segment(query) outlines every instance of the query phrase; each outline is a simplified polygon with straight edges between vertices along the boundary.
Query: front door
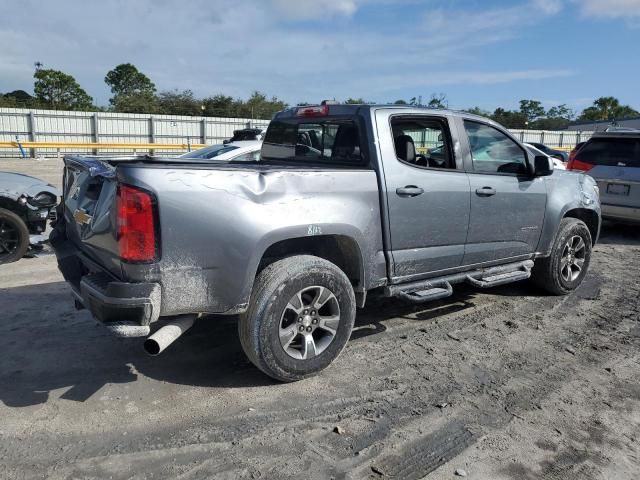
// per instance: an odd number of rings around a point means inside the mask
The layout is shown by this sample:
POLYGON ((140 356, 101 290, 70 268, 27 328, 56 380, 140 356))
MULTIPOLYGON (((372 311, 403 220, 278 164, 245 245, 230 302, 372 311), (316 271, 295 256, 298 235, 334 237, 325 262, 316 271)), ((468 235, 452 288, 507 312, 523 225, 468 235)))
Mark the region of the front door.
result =
POLYGON ((393 275, 394 281, 406 281, 418 278, 426 274, 459 267, 462 261, 469 220, 469 181, 461 162, 456 163, 455 147, 450 130, 450 120, 444 116, 440 117, 421 113, 396 115, 380 110, 376 114, 388 206, 388 215, 391 249, 394 267, 393 275))
POLYGON ((547 193, 544 179, 532 177, 527 166, 527 155, 520 145, 502 131, 490 125, 464 119, 463 124, 467 135, 470 157, 467 164, 471 196, 470 223, 463 264, 469 265, 524 256, 535 252, 541 233, 546 206, 547 193))

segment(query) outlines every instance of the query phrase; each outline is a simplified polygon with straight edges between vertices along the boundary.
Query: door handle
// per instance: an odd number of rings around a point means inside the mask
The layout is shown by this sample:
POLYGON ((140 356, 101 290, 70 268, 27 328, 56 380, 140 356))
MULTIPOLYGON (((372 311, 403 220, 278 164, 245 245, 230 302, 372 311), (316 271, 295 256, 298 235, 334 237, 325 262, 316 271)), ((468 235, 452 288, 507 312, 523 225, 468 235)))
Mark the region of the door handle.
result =
POLYGON ((409 185, 404 187, 398 188, 396 190, 396 195, 403 197, 413 197, 418 196, 424 193, 424 189, 413 185, 409 185))
POLYGON ((476 189, 476 193, 478 196, 489 197, 487 196, 492 196, 496 194, 496 190, 494 188, 490 187, 484 187, 476 189))

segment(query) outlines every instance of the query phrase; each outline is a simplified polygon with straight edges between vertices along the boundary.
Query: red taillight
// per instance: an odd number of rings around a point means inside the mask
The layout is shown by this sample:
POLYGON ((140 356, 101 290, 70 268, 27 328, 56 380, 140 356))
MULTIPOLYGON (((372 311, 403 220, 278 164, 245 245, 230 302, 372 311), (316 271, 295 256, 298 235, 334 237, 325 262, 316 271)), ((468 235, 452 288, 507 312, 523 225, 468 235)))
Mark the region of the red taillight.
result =
POLYGON ((296 112, 296 116, 301 117, 318 117, 327 116, 329 113, 329 105, 321 105, 317 106, 306 106, 297 108, 296 112))
POLYGON ((574 156, 574 157, 569 159, 567 166, 567 170, 581 171, 585 172, 590 170, 595 166, 589 163, 583 162, 578 159, 574 156))
POLYGON ((572 162, 575 157, 577 153, 578 149, 577 148, 573 148, 575 149, 572 149, 569 155, 568 162, 572 162))
POLYGON ((119 185, 117 196, 117 235, 120 258, 126 261, 137 262, 150 262, 156 259, 156 242, 154 208, 153 197, 148 193, 137 188, 125 185, 119 185))

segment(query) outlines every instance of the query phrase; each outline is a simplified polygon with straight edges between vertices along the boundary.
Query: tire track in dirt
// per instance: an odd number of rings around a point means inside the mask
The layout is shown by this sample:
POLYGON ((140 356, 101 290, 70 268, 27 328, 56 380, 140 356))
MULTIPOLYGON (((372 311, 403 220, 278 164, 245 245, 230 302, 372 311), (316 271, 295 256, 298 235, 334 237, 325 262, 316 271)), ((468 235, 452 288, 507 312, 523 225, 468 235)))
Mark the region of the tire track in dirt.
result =
MULTIPOLYGON (((489 447, 491 455, 507 455, 517 432, 548 432, 549 461, 535 468, 533 460, 523 459, 501 475, 523 478, 591 478, 614 467, 596 454, 581 456, 581 449, 608 446, 624 453, 632 463, 636 439, 624 437, 618 443, 609 426, 616 416, 633 419, 634 398, 640 399, 638 386, 639 309, 640 249, 626 245, 599 245, 590 274, 578 291, 568 297, 548 297, 524 283, 479 292, 462 287, 451 299, 417 307, 383 299, 374 301, 357 317, 357 328, 346 350, 334 366, 319 377, 291 385, 241 383, 230 389, 174 384, 162 390, 163 381, 145 377, 144 364, 136 364, 137 383, 110 386, 113 396, 145 380, 148 395, 171 404, 161 427, 145 424, 112 410, 108 415, 110 427, 65 428, 65 434, 50 428, 45 414, 18 434, 0 436, 0 456, 6 460, 0 468, 0 476, 20 478, 46 475, 50 478, 89 477, 136 478, 346 478, 451 478, 451 464, 489 447), (610 415, 595 411, 590 401, 600 402, 610 415), (193 394, 211 391, 210 401, 193 394), (256 408, 240 410, 238 405, 256 408)), ((224 361, 233 327, 216 330, 221 337, 206 343, 195 337, 181 339, 185 349, 214 347, 223 353, 202 358, 194 355, 178 364, 188 368, 208 368, 207 362, 224 361)), ((46 404, 60 420, 97 408, 92 400, 72 403, 52 394, 46 404)), ((254 372, 234 349, 230 349, 235 364, 224 376, 251 376, 254 372)), ((72 363, 73 378, 92 374, 83 364, 72 363)), ((106 363, 96 367, 106 379, 117 363, 106 363)), ((5 409, 14 425, 18 425, 19 409, 5 409)))

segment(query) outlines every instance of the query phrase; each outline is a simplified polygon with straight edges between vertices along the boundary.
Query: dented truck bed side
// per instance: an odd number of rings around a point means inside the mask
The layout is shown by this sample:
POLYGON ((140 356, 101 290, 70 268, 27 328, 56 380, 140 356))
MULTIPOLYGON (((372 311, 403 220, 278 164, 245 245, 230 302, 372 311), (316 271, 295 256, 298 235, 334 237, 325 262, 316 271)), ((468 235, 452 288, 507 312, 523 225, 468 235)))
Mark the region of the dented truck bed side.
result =
POLYGON ((79 249, 87 259, 106 267, 115 280, 133 283, 143 282, 160 285, 162 299, 159 316, 167 316, 188 313, 238 313, 246 309, 256 271, 266 251, 281 242, 327 237, 342 238, 351 244, 351 251, 359 257, 358 287, 363 291, 382 285, 387 278, 382 239, 378 187, 375 171, 371 169, 291 168, 265 166, 248 168, 236 165, 204 165, 139 162, 121 162, 109 175, 110 169, 90 174, 90 162, 82 169, 82 158, 66 159, 68 177, 65 181, 64 235, 73 249, 79 249), (118 257, 115 218, 116 187, 118 183, 140 187, 152 193, 157 201, 161 253, 158 263, 142 264, 122 262, 118 257), (89 218, 77 222, 78 211, 86 212, 89 218))

